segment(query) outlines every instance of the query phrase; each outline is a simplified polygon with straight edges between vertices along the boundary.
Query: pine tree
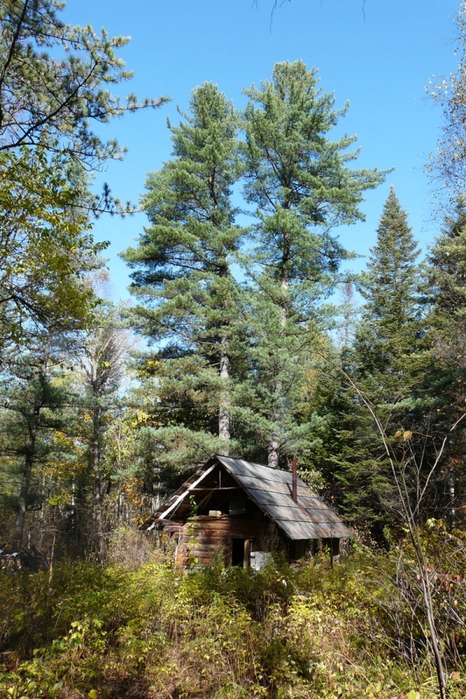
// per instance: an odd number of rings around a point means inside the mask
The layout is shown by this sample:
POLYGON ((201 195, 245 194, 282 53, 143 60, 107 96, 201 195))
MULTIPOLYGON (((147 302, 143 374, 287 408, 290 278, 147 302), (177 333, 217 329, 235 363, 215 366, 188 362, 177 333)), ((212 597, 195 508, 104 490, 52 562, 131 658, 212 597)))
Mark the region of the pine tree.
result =
POLYGON ((249 273, 258 296, 251 319, 253 378, 258 388, 254 402, 254 412, 259 420, 258 429, 268 442, 268 464, 277 467, 281 450, 290 453, 296 450, 302 431, 297 413, 305 376, 315 344, 320 342, 320 322, 319 303, 331 291, 340 262, 348 256, 329 231, 335 226, 353 223, 364 218, 359 208, 365 190, 376 187, 386 174, 375 170, 353 170, 348 165, 357 158, 357 151, 347 151, 357 138, 345 136, 333 142, 326 135, 345 114, 348 106, 335 111, 333 94, 320 92, 315 70, 308 71, 302 61, 276 64, 271 80, 245 91, 250 100, 244 115, 246 141, 243 151, 246 184, 245 195, 248 202, 256 205, 256 220, 248 262, 249 273))
POLYGON ((230 269, 244 232, 235 224, 235 210, 231 201, 232 188, 238 178, 239 168, 237 153, 237 121, 235 111, 224 95, 212 84, 206 83, 193 91, 188 113, 181 113, 183 120, 179 126, 171 126, 174 157, 157 172, 149 175, 143 205, 151 224, 141 237, 137 248, 127 250, 124 257, 135 271, 133 275, 132 293, 147 304, 136 309, 134 320, 138 330, 159 346, 149 364, 153 367, 155 361, 160 382, 159 398, 166 410, 165 424, 157 430, 157 439, 168 448, 174 442, 178 447, 178 464, 182 444, 188 459, 198 460, 215 451, 228 454, 231 431, 230 392, 232 365, 234 360, 239 288, 230 269))
POLYGON ((130 95, 126 101, 116 96, 109 88, 128 80, 131 76, 116 53, 129 41, 125 37, 110 37, 103 29, 99 37, 90 25, 73 27, 61 21, 59 14, 65 6, 56 0, 3 0, 0 5, 0 152, 15 152, 26 146, 33 151, 38 147, 50 154, 60 154, 85 164, 87 168, 97 169, 107 158, 119 158, 124 151, 115 140, 104 142, 92 129, 95 123, 108 123, 111 118, 146 106, 157 106, 167 99, 137 101, 136 95, 130 95))
POLYGON ((57 338, 40 336, 37 340, 35 346, 17 356, 10 364, 8 375, 4 371, 0 388, 0 407, 2 411, 2 417, 0 433, 0 467, 6 479, 8 473, 12 490, 17 489, 17 493, 10 492, 11 500, 14 501, 16 513, 14 526, 11 537, 15 546, 21 546, 26 520, 26 511, 31 508, 31 504, 43 506, 44 500, 40 492, 40 479, 41 467, 54 451, 53 433, 63 425, 61 412, 67 396, 55 380, 59 357, 57 338))

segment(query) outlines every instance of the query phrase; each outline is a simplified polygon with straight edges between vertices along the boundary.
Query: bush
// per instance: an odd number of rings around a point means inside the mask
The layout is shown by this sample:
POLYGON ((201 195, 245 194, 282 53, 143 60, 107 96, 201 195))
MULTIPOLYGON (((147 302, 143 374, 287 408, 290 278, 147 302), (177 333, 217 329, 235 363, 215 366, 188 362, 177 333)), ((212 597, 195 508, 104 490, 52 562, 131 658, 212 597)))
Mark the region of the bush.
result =
MULTIPOLYGON (((366 698, 371 699, 424 699, 435 696, 435 682, 421 642, 417 643, 415 655, 404 652, 407 641, 419 626, 403 595, 398 551, 382 554, 361 550, 332 569, 326 559, 317 557, 296 571, 278 558, 260 572, 224 567, 221 557, 203 570, 180 575, 163 558, 132 569, 128 562, 103 568, 90 564, 60 564, 53 572, 0 574, 1 615, 0 696, 34 699, 41 697, 105 699, 241 698, 296 699, 366 698)), ((459 598, 458 609, 463 614, 463 598, 457 594, 459 587, 444 589, 447 579, 440 577, 436 611, 449 634, 453 626, 447 607, 459 598)), ((456 659, 452 657, 450 697, 465 696, 462 678, 462 649, 457 645, 456 659)), ((429 530, 426 534, 425 549, 441 560, 432 540, 442 535, 429 530)), ((462 563, 443 550, 450 578, 462 563)), ((402 575, 412 576, 408 546, 403 552, 406 567, 402 575)))

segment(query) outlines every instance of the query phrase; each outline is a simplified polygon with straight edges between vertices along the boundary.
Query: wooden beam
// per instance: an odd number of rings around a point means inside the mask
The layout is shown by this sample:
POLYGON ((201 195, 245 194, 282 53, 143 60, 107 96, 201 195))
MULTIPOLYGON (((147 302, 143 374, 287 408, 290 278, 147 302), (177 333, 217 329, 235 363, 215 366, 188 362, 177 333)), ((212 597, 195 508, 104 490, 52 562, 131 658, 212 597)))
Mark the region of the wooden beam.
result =
POLYGON ((203 486, 205 487, 193 488, 192 487, 191 492, 202 492, 209 491, 215 492, 222 491, 243 490, 240 486, 222 487, 215 487, 203 486))
POLYGON ((212 466, 207 469, 204 473, 189 486, 184 493, 177 497, 173 504, 163 513, 159 517, 159 519, 163 519, 182 502, 187 495, 210 473, 213 471, 217 464, 213 464, 212 466))

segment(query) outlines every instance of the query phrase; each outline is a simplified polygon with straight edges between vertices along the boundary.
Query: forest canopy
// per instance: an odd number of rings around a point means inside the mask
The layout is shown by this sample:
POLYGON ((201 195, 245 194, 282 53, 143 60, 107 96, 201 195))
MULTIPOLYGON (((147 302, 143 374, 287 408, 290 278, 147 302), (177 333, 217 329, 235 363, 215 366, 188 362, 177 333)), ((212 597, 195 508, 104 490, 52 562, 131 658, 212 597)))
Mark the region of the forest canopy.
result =
MULTIPOLYGON (((190 677, 189 692, 168 660, 170 648, 184 658, 196 656, 196 638, 210 672, 216 651, 195 625, 197 618, 223 645, 220 675, 235 667, 234 679, 211 680, 209 697, 242 696, 284 697, 336 696, 326 674, 352 672, 346 695, 421 697, 409 682, 436 684, 440 699, 453 695, 452 673, 464 667, 464 514, 466 510, 465 437, 465 317, 466 217, 464 194, 464 4, 458 22, 461 53, 457 72, 432 92, 444 108, 445 126, 431 171, 444 186, 437 237, 424 257, 401 192, 390 185, 364 268, 354 272, 355 253, 341 242, 340 232, 365 222, 365 197, 389 180, 391 170, 363 165, 357 137, 342 130, 351 106, 321 88, 319 71, 302 60, 277 62, 263 81, 244 87, 242 109, 212 80, 193 88, 187 108, 168 122, 172 155, 147 175, 139 206, 146 220, 135 242, 119 253, 130 269, 132 303, 113 304, 103 255, 107 245, 93 235, 96 217, 134 213, 135 206, 115 200, 106 184, 99 196, 93 191, 93 175, 125 151, 102 127, 127 113, 162 106, 168 98, 117 97, 114 91, 132 78, 119 54, 128 40, 62 22, 63 4, 55 0, 0 0, 0 524, 2 535, 0 586, 9 600, 0 630, 0 687, 13 696, 64 696, 69 689, 96 699, 117 681, 111 653, 140 680, 156 657, 167 661, 140 696, 200 696, 200 684, 190 677), (228 571, 221 550, 209 569, 184 576, 172 569, 173 539, 139 535, 141 521, 215 453, 287 470, 297 461, 299 477, 353 529, 356 555, 334 573, 332 540, 307 543, 295 572, 272 544, 266 572, 228 571), (399 672, 389 688, 369 652, 372 641, 399 672), (361 695, 356 646, 378 679, 361 695), (322 630, 331 660, 323 662, 312 628, 322 630), (11 562, 26 561, 39 583, 37 589, 11 562), (105 668, 95 668, 100 649, 107 653, 105 668), (68 671, 72 657, 88 676, 68 671), (340 634, 333 646, 326 618, 340 634), (28 596, 38 603, 26 614, 28 596), (150 575, 161 587, 150 592, 150 575), (100 677, 97 692, 88 677, 100 677), (50 616, 53 630, 39 620, 50 616)), ((199 533, 198 503, 192 494, 188 520, 193 541, 199 533)))

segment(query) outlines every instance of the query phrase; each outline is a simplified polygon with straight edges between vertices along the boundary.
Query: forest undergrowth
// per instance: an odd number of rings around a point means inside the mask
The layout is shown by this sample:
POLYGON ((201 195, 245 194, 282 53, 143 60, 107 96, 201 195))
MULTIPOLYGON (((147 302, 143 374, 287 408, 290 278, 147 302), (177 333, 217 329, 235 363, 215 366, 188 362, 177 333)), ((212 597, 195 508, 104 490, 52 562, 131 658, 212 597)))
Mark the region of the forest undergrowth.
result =
MULTIPOLYGON (((48 571, 1 570, 0 575, 0 697, 26 698, 53 697, 60 699, 120 699, 132 697, 140 699, 239 699, 256 696, 272 699, 332 699, 362 697, 369 699, 423 699, 437 696, 435 673, 429 660, 428 639, 418 577, 408 543, 393 545, 389 553, 355 545, 352 554, 331 566, 327 556, 318 556, 294 569, 278 557, 262 572, 223 567, 221 555, 206 569, 182 574, 174 569, 168 554, 155 550, 144 565, 128 565, 119 551, 118 560, 104 567, 88 562, 61 562, 48 571)), ((433 523, 423 534, 437 621, 448 666, 449 695, 455 699, 466 695, 465 655, 466 651, 466 584, 464 569, 466 535, 448 533, 441 523, 433 523)))

